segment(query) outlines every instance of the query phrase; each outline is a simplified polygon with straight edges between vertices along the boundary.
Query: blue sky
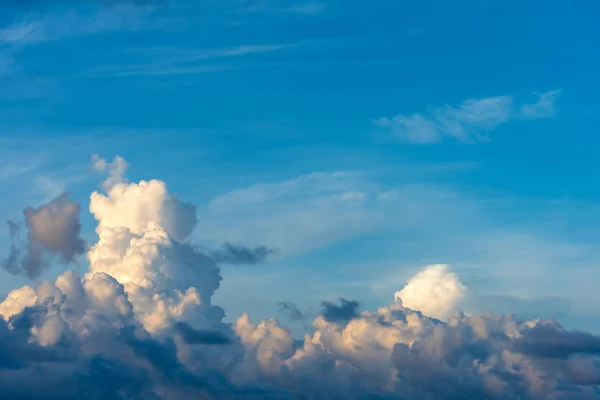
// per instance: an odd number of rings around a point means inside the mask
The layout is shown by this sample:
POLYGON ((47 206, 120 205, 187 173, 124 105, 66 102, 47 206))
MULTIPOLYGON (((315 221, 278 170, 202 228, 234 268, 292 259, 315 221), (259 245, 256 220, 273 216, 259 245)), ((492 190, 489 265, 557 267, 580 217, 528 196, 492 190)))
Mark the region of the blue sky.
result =
MULTIPOLYGON (((417 5, 402 1, 232 1, 133 3, 122 2, 4 2, 0 9, 0 219, 17 219, 25 206, 42 204, 68 189, 84 207, 84 236, 93 242, 95 225, 86 205, 102 178, 90 170, 89 158, 94 152, 110 159, 118 153, 130 163, 129 180, 157 178, 167 182, 171 191, 198 205, 197 243, 216 246, 225 241, 280 248, 281 253, 263 266, 223 268, 224 281, 214 300, 234 316, 245 310, 259 318, 277 313, 277 301, 290 300, 305 309, 317 308, 321 299, 342 295, 372 307, 387 303, 411 276, 428 264, 450 263, 473 293, 485 297, 492 312, 510 312, 514 298, 536 298, 536 313, 558 317, 569 327, 600 331, 596 283, 600 277, 597 239, 600 213, 598 117, 600 6, 591 1, 421 1, 417 5), (569 302, 570 310, 557 312, 556 297, 569 302)), ((26 281, 5 275, 0 283, 0 294, 26 281)), ((8 231, 0 233, 0 245, 9 253, 8 231)), ((64 268, 57 265, 43 277, 52 278, 64 268)))

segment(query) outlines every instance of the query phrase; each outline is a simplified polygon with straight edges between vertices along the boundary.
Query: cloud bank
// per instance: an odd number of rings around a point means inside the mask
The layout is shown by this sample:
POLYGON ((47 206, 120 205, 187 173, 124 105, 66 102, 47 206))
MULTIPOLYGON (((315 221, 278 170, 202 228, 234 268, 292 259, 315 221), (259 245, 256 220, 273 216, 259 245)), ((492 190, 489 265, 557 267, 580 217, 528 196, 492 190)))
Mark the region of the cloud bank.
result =
MULTIPOLYGON (((313 320, 313 329, 298 343, 289 329, 273 318, 255 323, 244 313, 232 324, 222 322, 226 312, 210 300, 222 281, 219 267, 213 258, 199 252, 187 241, 196 223, 195 208, 169 192, 164 182, 153 180, 134 183, 116 182, 108 191, 91 193, 90 210, 97 221, 98 241, 88 249, 89 271, 81 277, 68 270, 55 280, 13 290, 0 305, 0 390, 4 399, 352 399, 597 399, 600 380, 600 337, 583 332, 568 332, 552 320, 519 321, 512 316, 468 315, 458 309, 466 288, 448 266, 429 266, 407 283, 393 303, 372 311, 358 309, 358 302, 340 299, 340 303, 324 302, 322 313, 313 320)), ((299 318, 304 317, 297 308, 285 303, 281 307, 299 318)), ((56 243, 72 243, 63 238, 56 243)))

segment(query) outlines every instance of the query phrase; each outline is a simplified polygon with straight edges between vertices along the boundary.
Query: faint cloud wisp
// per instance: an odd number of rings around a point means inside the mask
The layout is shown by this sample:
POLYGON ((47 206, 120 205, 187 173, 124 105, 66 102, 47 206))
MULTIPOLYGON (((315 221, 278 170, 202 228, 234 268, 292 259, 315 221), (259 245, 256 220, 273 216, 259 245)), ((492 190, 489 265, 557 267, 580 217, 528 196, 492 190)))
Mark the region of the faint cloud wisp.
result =
POLYGON ((555 112, 554 103, 559 90, 554 90, 540 95, 537 102, 530 104, 523 104, 517 111, 513 107, 514 99, 510 96, 502 96, 477 99, 468 99, 464 101, 457 107, 448 105, 430 109, 427 113, 399 114, 391 118, 383 117, 373 122, 375 126, 388 130, 397 139, 402 142, 414 144, 433 144, 442 142, 448 137, 454 138, 456 141, 468 143, 485 142, 489 141, 489 133, 507 122, 524 118, 535 119, 552 117, 555 112))

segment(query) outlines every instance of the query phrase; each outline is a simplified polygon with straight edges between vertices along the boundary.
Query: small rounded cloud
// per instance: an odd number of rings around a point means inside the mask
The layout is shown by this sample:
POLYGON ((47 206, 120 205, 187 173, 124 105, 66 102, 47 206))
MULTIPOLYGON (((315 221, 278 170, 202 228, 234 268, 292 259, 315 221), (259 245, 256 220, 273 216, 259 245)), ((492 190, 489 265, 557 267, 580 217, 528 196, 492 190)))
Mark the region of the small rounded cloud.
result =
POLYGON ((400 291, 395 293, 395 299, 401 299, 403 305, 408 308, 419 311, 428 316, 440 319, 445 319, 452 315, 458 308, 466 293, 466 288, 455 273, 451 272, 448 265, 439 264, 429 266, 409 280, 405 287, 400 291))

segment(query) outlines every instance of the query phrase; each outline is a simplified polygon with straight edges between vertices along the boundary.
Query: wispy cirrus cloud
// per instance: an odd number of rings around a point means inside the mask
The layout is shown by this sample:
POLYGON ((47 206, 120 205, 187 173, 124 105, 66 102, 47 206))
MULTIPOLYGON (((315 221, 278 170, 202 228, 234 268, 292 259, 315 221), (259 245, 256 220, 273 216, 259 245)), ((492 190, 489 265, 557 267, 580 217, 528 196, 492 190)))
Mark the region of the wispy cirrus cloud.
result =
POLYGON ((325 9, 325 3, 318 1, 310 1, 300 2, 293 4, 279 4, 281 2, 265 0, 243 0, 238 3, 238 7, 236 8, 236 12, 256 12, 279 13, 288 13, 308 15, 318 14, 325 9))
POLYGON ((400 114, 390 118, 384 117, 374 121, 374 125, 389 130, 399 141, 415 144, 433 144, 442 142, 447 138, 452 138, 461 142, 488 142, 490 132, 511 120, 527 118, 548 118, 554 116, 555 110, 555 100, 560 90, 554 90, 539 95, 536 102, 522 104, 519 109, 514 109, 514 100, 512 96, 502 96, 465 100, 458 106, 449 105, 429 109, 426 113, 400 114))
POLYGON ((137 4, 133 2, 115 2, 111 7, 99 6, 85 11, 73 9, 41 13, 34 12, 20 16, 11 24, 0 28, 0 44, 21 46, 54 41, 72 37, 77 37, 119 31, 133 31, 151 29, 158 29, 168 25, 166 20, 149 18, 155 8, 149 4, 137 4))
POLYGON ((321 2, 313 1, 308 2, 296 4, 283 9, 283 11, 301 14, 306 14, 308 15, 313 14, 317 14, 321 12, 325 9, 325 4, 321 2))
POLYGON ((183 49, 170 47, 133 50, 138 55, 150 58, 143 62, 132 65, 118 65, 102 67, 80 73, 76 76, 97 77, 119 77, 173 75, 192 75, 216 72, 236 68, 230 65, 224 65, 206 64, 210 60, 219 60, 268 53, 301 46, 300 42, 289 44, 251 45, 242 45, 224 48, 202 49, 183 49))
POLYGON ((549 118, 555 116, 555 102, 558 95, 559 95, 562 90, 558 89, 547 92, 540 94, 537 102, 528 104, 523 104, 521 107, 520 112, 523 117, 530 118, 549 118))

